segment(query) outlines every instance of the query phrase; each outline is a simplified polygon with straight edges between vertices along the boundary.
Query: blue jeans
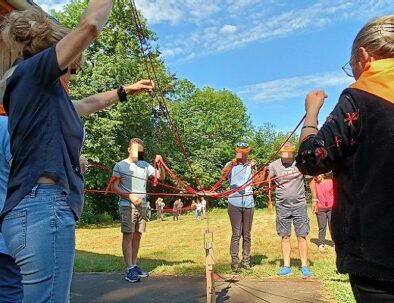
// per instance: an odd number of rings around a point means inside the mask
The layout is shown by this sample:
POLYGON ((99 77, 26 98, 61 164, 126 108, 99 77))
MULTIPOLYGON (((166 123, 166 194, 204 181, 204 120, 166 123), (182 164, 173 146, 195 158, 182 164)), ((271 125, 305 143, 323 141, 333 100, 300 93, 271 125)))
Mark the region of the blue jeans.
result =
POLYGON ((70 288, 72 276, 75 251, 75 216, 66 202, 66 197, 59 185, 36 185, 28 195, 24 197, 18 205, 9 213, 4 218, 2 229, 5 242, 11 254, 20 268, 23 279, 24 293, 24 302, 31 303, 51 302, 55 303, 70 302, 70 288))
POLYGON ((6 254, 0 253, 0 302, 14 303, 18 303, 22 302, 23 298, 23 292, 22 279, 19 267, 15 264, 15 260, 10 256, 6 254))

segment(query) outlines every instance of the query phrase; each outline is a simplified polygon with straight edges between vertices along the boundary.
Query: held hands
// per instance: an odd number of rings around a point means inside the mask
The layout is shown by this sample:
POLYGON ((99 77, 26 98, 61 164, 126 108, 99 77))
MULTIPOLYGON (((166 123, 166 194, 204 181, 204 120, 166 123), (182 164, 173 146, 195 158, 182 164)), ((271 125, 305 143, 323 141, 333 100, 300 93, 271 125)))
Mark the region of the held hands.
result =
POLYGON ((153 92, 154 86, 154 82, 151 80, 143 79, 145 80, 141 80, 133 84, 125 86, 125 88, 127 95, 133 95, 138 94, 142 92, 149 92, 149 93, 153 92))
POLYGON ((313 199, 312 204, 312 213, 316 214, 317 212, 317 201, 319 200, 313 199))
POLYGON ((156 155, 155 159, 155 163, 160 163, 163 159, 161 155, 156 155))
POLYGON ((133 204, 136 208, 137 207, 141 206, 142 203, 142 199, 136 197, 131 194, 129 194, 129 199, 133 204))
POLYGON ((251 160, 250 164, 251 162, 251 166, 254 170, 256 168, 257 160, 253 159, 254 160, 251 160))
POLYGON ((305 109, 307 113, 316 114, 316 116, 319 112, 323 104, 325 99, 328 97, 326 93, 324 91, 320 90, 321 91, 312 91, 306 96, 305 103, 305 109))

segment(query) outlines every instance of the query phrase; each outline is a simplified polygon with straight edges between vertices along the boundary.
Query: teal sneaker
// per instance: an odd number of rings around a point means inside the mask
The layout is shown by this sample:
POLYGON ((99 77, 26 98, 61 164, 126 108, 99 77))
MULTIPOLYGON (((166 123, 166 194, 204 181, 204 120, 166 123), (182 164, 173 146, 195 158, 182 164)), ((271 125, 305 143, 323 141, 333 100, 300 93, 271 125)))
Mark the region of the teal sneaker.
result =
POLYGON ((301 270, 301 275, 306 278, 312 277, 312 274, 307 266, 302 266, 300 272, 301 270))
POLYGON ((279 276, 284 277, 289 276, 293 274, 291 268, 286 266, 283 266, 277 274, 279 276))

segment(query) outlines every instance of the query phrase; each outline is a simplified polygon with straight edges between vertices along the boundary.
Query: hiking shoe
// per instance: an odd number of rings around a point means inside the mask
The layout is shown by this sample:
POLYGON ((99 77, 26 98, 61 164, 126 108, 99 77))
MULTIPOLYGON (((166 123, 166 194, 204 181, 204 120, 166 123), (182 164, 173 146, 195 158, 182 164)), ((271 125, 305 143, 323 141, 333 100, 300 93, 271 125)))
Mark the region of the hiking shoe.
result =
POLYGON ((284 277, 289 276, 293 274, 291 268, 286 266, 283 266, 277 274, 279 276, 284 277))
POLYGON ((236 264, 231 264, 231 270, 235 273, 239 273, 240 272, 239 265, 235 263, 236 264))
POLYGON ((301 270, 301 275, 306 278, 312 277, 312 274, 307 266, 302 266, 300 272, 301 270))
POLYGON ((130 268, 127 273, 124 279, 129 282, 132 283, 139 282, 140 280, 138 273, 135 269, 136 268, 130 268))
POLYGON ((248 271, 252 270, 251 269, 251 267, 249 263, 242 263, 241 266, 242 268, 248 271))
POLYGON ((326 245, 322 244, 318 246, 318 248, 320 251, 324 251, 325 250, 325 246, 326 245))
POLYGON ((140 278, 144 278, 149 277, 149 273, 144 271, 140 268, 137 266, 136 266, 133 268, 137 271, 139 279, 140 278))

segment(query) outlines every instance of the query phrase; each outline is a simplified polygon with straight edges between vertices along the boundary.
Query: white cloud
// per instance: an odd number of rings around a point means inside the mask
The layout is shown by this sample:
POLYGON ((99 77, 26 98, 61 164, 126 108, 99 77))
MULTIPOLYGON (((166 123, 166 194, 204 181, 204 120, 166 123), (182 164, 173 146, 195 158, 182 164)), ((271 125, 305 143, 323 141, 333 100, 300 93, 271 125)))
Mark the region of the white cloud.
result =
POLYGON ((198 22, 219 11, 220 9, 219 5, 220 1, 216 0, 209 1, 203 0, 136 0, 136 7, 141 10, 142 14, 146 17, 149 23, 154 24, 162 22, 169 22, 174 25, 182 21, 185 22, 198 22))
POLYGON ((41 7, 44 11, 49 12, 52 10, 54 10, 59 11, 63 9, 65 5, 69 3, 69 1, 65 0, 35 0, 34 2, 41 7))
POLYGON ((179 22, 183 16, 183 12, 181 8, 177 6, 175 1, 162 1, 160 0, 152 1, 136 0, 136 5, 138 9, 140 9, 144 16, 149 22, 153 24, 162 22, 167 21, 171 23, 171 24, 175 24, 179 22))
MULTIPOLYGON (((252 43, 263 42, 284 37, 297 32, 321 29, 339 21, 362 16, 367 13, 372 16, 383 11, 387 11, 390 6, 394 9, 394 4, 392 0, 364 0, 360 1, 338 0, 327 1, 323 0, 317 1, 312 5, 305 7, 300 6, 300 1, 295 7, 295 2, 289 0, 279 1, 267 0, 263 1, 251 0, 223 0, 219 10, 217 0, 210 1, 215 9, 209 9, 209 14, 203 19, 204 12, 200 16, 199 22, 193 29, 186 32, 181 29, 178 33, 167 40, 165 36, 161 37, 161 43, 167 49, 182 48, 183 53, 176 53, 177 61, 182 61, 191 53, 197 53, 193 58, 244 47, 252 43)), ((194 2, 191 0, 184 0, 179 3, 194 2)), ((201 4, 201 0, 196 2, 201 4)))
POLYGON ((295 77, 274 80, 266 82, 245 86, 240 88, 237 93, 246 99, 256 102, 270 102, 290 99, 296 97, 303 97, 311 90, 332 88, 333 87, 345 87, 351 83, 352 83, 352 79, 344 74, 343 72, 329 72, 327 73, 317 74, 295 77))
POLYGON ((225 26, 224 24, 220 30, 220 33, 225 34, 231 34, 236 32, 237 31, 237 27, 233 25, 226 24, 225 26))

